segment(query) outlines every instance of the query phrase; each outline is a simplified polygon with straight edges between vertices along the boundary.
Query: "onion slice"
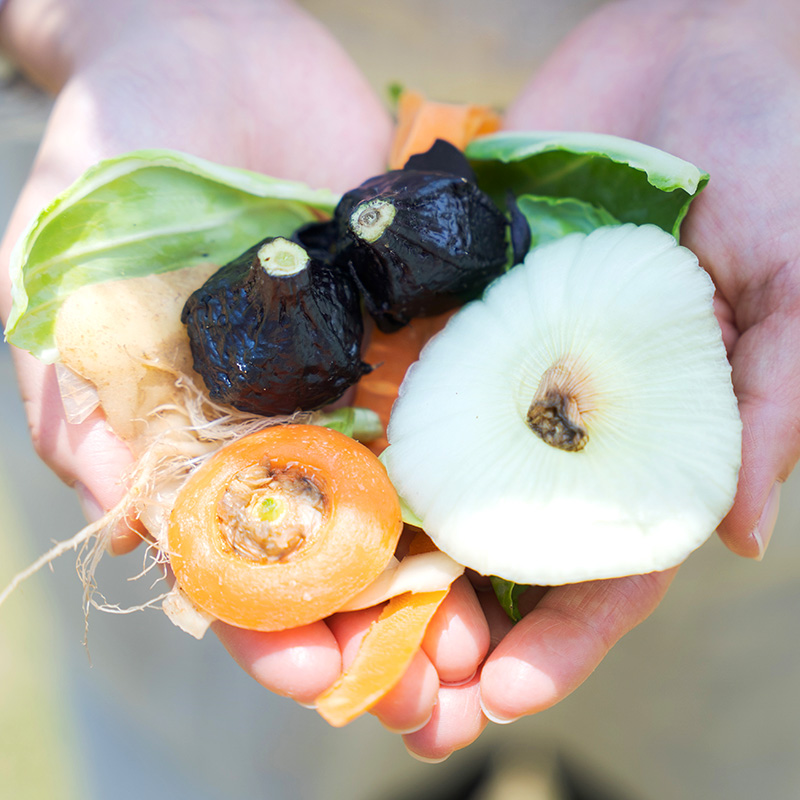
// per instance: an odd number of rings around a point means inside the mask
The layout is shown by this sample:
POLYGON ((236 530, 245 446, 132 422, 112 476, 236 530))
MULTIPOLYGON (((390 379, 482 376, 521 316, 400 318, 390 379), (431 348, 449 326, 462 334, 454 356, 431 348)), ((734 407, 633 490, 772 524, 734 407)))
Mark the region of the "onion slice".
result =
POLYGON ((395 559, 366 589, 344 604, 340 611, 351 611, 369 608, 405 592, 419 593, 437 591, 448 588, 464 571, 464 567, 442 552, 436 551, 406 555, 400 562, 395 559))
POLYGON ((677 564, 711 535, 733 502, 741 459, 741 425, 728 362, 712 304, 714 286, 694 255, 657 227, 628 225, 601 228, 588 235, 574 234, 533 251, 523 263, 490 285, 483 299, 464 307, 423 351, 403 382, 388 428, 389 447, 382 458, 398 492, 440 549, 471 569, 520 583, 556 584, 661 570, 677 564))

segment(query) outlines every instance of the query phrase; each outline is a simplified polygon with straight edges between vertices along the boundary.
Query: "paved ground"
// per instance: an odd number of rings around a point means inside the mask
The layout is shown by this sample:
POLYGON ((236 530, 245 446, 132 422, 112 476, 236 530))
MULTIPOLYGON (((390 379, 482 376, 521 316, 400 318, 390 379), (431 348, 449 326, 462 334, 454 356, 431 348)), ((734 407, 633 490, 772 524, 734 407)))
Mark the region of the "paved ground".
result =
MULTIPOLYGON (((77 582, 69 558, 32 582, 12 607, 0 610, 0 673, 4 690, 41 698, 43 686, 49 688, 50 737, 38 737, 39 763, 55 760, 86 800, 135 797, 267 797, 386 798, 385 786, 435 788, 436 782, 468 771, 485 750, 479 746, 435 769, 409 761, 396 741, 368 719, 343 731, 330 731, 309 712, 261 692, 233 666, 212 640, 198 644, 177 632, 156 612, 123 617, 92 616, 90 638, 91 667, 82 643, 83 626, 77 582), (22 649, 20 634, 4 633, 3 615, 14 613, 18 630, 29 630, 34 617, 40 634, 31 650, 22 649), (314 752, 316 771, 308 769, 305 748, 314 752), (228 765, 222 781, 218 765, 228 765)), ((501 753, 517 745, 534 754, 555 748, 604 773, 641 800, 789 798, 800 796, 800 722, 800 637, 796 636, 800 601, 800 495, 796 476, 784 488, 782 513, 769 555, 761 565, 739 561, 713 541, 688 561, 662 607, 646 624, 622 641, 588 683, 557 708, 523 724, 495 729, 484 739, 501 753)), ((388 4, 339 3, 336 16, 319 0, 305 4, 321 12, 379 86, 398 79, 443 99, 503 102, 521 85, 530 66, 523 44, 544 53, 550 46, 538 31, 566 29, 566 19, 552 10, 557 4, 536 4, 538 19, 531 7, 505 0, 460 19, 464 34, 449 66, 459 81, 430 69, 426 56, 443 19, 459 15, 460 3, 409 1, 415 19, 431 22, 414 29, 418 50, 399 52, 393 32, 404 24, 388 4), (502 18, 513 33, 504 40, 491 21, 502 18)), ((82 525, 75 499, 38 461, 29 446, 6 347, 0 347, 0 464, 7 489, 0 581, 10 573, 9 559, 21 563, 82 525), (14 526, 9 505, 19 517, 14 526)), ((0 89, 0 229, 23 180, 45 119, 48 101, 6 75, 0 89)), ((125 558, 106 566, 102 579, 113 593, 133 592, 124 579, 138 570, 125 558)), ((0 751, 25 737, 8 735, 11 707, 0 703, 0 751)), ((19 758, 0 758, 0 779, 26 766, 19 758)))

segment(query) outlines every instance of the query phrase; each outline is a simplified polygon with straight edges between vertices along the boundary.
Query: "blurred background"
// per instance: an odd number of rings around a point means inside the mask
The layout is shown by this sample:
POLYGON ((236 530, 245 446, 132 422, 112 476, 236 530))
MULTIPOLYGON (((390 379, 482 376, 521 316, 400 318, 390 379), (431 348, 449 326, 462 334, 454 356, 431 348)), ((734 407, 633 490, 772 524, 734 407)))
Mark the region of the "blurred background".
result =
MULTIPOLYGON (((330 730, 314 712, 267 693, 241 672, 211 635, 199 643, 175 629, 157 609, 128 615, 92 613, 85 628, 80 585, 71 553, 24 584, 0 611, 0 797, 96 800, 138 798, 319 798, 356 800, 418 798, 501 798, 654 800, 800 798, 800 578, 800 499, 797 475, 783 488, 781 516, 767 556, 761 564, 735 558, 713 539, 687 561, 658 612, 620 643, 583 686, 556 708, 510 726, 490 726, 477 743, 437 766, 412 761, 400 741, 368 716, 341 730, 330 730)), ((443 101, 480 101, 503 108, 562 36, 598 2, 528 3, 496 0, 491 5, 453 0, 407 0, 394 4, 314 1, 302 3, 329 25, 382 95, 396 81, 443 101)), ((39 462, 30 445, 7 346, 0 346, 0 586, 57 540, 68 538, 85 524, 76 497, 39 462)), ((4 227, 35 153, 51 103, 5 64, 0 64, 0 225, 4 227)), ((102 563, 98 581, 108 598, 124 607, 152 596, 151 579, 129 580, 141 571, 141 553, 102 563)))

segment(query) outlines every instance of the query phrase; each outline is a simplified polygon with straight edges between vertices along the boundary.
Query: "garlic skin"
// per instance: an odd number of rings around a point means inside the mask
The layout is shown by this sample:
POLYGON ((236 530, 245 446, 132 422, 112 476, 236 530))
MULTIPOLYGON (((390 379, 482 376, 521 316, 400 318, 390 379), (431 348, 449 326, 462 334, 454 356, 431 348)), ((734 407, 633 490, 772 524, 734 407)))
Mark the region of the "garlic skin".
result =
POLYGON ((680 563, 712 534, 733 503, 741 460, 741 424, 720 329, 712 311, 713 284, 692 253, 658 227, 627 224, 569 236, 535 250, 487 289, 483 299, 465 306, 426 347, 405 378, 388 427, 389 446, 382 458, 396 489, 440 549, 467 567, 516 582, 550 585, 662 570, 680 563), (543 437, 530 424, 532 407, 537 421, 554 391, 562 400, 559 413, 585 437, 579 448, 563 449, 543 437))

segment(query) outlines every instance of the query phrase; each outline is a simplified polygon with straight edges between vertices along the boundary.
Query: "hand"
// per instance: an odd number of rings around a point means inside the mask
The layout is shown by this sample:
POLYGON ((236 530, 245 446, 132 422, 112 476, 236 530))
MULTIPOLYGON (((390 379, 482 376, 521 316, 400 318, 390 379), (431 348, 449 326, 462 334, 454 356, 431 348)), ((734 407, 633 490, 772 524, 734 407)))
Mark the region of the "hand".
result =
MULTIPOLYGON (((388 117, 344 54, 315 22, 286 2, 166 3, 119 0, 99 6, 86 0, 11 0, 0 13, 0 45, 41 84, 59 93, 30 178, 20 197, 0 250, 0 316, 7 317, 10 301, 7 268, 10 250, 23 228, 50 199, 99 159, 141 147, 171 147, 229 164, 342 190, 383 169, 390 128, 388 117)), ((86 504, 95 510, 112 508, 122 495, 118 476, 131 460, 126 448, 108 433, 99 414, 80 426, 65 424, 52 370, 15 350, 19 379, 35 446, 42 457, 68 484, 77 486, 86 504)), ((131 548, 138 536, 112 543, 118 552, 131 548)))
MULTIPOLYGON (((390 134, 389 117, 341 51, 313 21, 287 3, 262 0, 219 3, 122 0, 99 5, 86 0, 9 0, 0 17, 0 43, 37 81, 58 95, 31 177, 22 192, 0 251, 4 274, 11 248, 25 225, 55 195, 99 159, 143 147, 171 147, 224 163, 343 191, 384 169, 390 134), (41 28, 43 20, 59 20, 55 28, 41 28)), ((117 504, 124 492, 119 479, 132 460, 126 445, 109 432, 101 413, 80 425, 66 423, 53 371, 23 352, 15 351, 19 380, 37 452, 61 477, 80 491, 85 507, 97 515, 117 504)), ((308 704, 340 675, 377 610, 340 615, 302 628, 275 634, 247 632, 217 622, 212 628, 243 669, 269 689, 308 704)), ((440 679, 456 685, 474 676, 489 647, 489 628, 470 582, 462 578, 443 604, 407 674, 373 711, 390 730, 407 731, 427 724, 439 696, 439 709, 446 706, 449 689, 440 689, 440 679)), ((486 722, 474 701, 470 722, 448 745, 449 751, 475 737, 486 722)), ((124 530, 112 538, 113 553, 123 553, 136 546, 142 533, 124 530)), ((10 288, 3 277, 0 311, 7 316, 10 288)))
MULTIPOLYGON (((735 504, 718 530, 729 549, 746 557, 762 557, 777 516, 779 484, 790 474, 800 454, 800 372, 797 343, 800 339, 800 198, 800 149, 796 134, 800 121, 800 66, 796 48, 800 18, 796 4, 787 1, 662 3, 651 0, 633 0, 604 7, 570 36, 528 86, 505 118, 509 129, 591 130, 637 139, 686 158, 711 173, 711 182, 692 208, 682 232, 682 242, 695 251, 717 285, 716 308, 731 364, 744 427, 743 462, 735 504)), ((652 612, 667 589, 673 572, 548 589, 532 611, 502 639, 483 667, 480 688, 484 709, 495 718, 511 719, 538 711, 559 701, 586 677, 621 635, 652 612)))
MULTIPOLYGON (((38 82, 58 95, 33 171, 21 195, 0 250, 0 315, 7 317, 10 301, 7 268, 11 249, 27 222, 62 189, 98 160, 140 147, 171 147, 224 163, 343 191, 384 169, 391 127, 387 113, 340 49, 314 21, 286 1, 234 0, 227 2, 120 0, 99 4, 86 0, 9 0, 0 14, 0 45, 38 82)), ((64 481, 78 489, 89 512, 97 516, 117 504, 124 492, 119 479, 132 460, 126 445, 110 433, 100 413, 79 426, 66 423, 53 371, 21 351, 14 351, 21 390, 36 450, 64 481)), ((248 671, 277 691, 308 701, 337 676, 341 667, 340 644, 322 621, 306 629, 276 636, 250 634, 220 625, 220 636, 248 671), (272 654, 271 671, 264 671, 264 653, 272 654), (292 659, 303 663, 295 670, 292 659)), ((140 541, 138 533, 119 533, 110 543, 117 554, 131 549, 140 541)))

